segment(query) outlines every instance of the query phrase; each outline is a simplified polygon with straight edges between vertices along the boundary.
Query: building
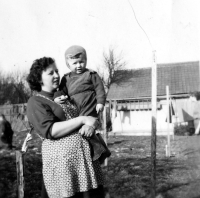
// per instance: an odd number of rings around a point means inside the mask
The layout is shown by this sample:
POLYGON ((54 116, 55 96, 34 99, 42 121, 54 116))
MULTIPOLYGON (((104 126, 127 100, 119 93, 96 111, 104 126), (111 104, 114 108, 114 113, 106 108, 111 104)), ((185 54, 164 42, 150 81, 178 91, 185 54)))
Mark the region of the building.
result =
MULTIPOLYGON (((107 99, 111 103, 112 121, 112 132, 124 135, 151 135, 151 68, 141 68, 143 69, 123 70, 117 71, 115 80, 112 84, 108 92, 107 99)), ((182 111, 179 114, 177 109, 173 118, 173 122, 183 122, 194 119, 189 106, 192 103, 189 99, 192 92, 200 91, 200 68, 199 61, 194 62, 185 62, 179 63, 159 64, 157 66, 157 135, 165 135, 168 129, 166 119, 167 115, 166 94, 166 86, 168 85, 171 102, 175 108, 178 108, 182 111), (185 104, 187 110, 181 109, 180 105, 184 106, 185 104)), ((169 125, 171 133, 173 132, 173 123, 169 125)))

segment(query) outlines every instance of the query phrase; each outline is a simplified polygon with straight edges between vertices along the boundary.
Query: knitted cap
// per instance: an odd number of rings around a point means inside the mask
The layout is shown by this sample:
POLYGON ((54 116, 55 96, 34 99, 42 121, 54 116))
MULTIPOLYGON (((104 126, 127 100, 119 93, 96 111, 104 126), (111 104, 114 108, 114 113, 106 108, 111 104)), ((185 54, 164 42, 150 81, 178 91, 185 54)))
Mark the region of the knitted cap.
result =
POLYGON ((70 47, 65 51, 65 56, 68 58, 72 58, 79 54, 81 54, 85 55, 86 58, 87 54, 86 56, 86 51, 83 47, 76 45, 74 45, 70 47))

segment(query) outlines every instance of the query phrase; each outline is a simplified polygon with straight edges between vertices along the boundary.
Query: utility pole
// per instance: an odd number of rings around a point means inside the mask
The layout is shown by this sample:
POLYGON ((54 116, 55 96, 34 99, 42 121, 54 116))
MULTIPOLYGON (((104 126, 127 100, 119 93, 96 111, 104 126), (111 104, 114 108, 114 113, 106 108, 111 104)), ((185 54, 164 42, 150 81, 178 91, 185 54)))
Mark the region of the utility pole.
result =
POLYGON ((152 102, 151 100, 152 106, 152 119, 151 139, 151 198, 155 198, 156 196, 156 140, 157 122, 157 71, 156 56, 155 51, 153 51, 153 55, 152 72, 152 76, 151 74, 152 80, 152 102))

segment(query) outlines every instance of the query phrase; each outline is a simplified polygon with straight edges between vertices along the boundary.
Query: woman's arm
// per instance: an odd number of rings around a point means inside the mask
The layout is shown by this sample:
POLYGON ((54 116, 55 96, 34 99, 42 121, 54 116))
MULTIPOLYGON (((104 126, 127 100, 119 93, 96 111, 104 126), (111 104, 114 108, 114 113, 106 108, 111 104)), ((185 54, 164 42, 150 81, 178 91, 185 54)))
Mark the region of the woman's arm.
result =
POLYGON ((29 121, 33 126, 35 131, 45 138, 50 139, 55 139, 63 137, 70 133, 79 128, 83 125, 86 124, 90 126, 96 126, 97 123, 98 125, 97 119, 92 117, 86 116, 81 116, 66 121, 62 121, 56 116, 54 114, 51 107, 51 101, 49 101, 49 106, 47 100, 40 97, 34 96, 29 99, 27 106, 27 116, 29 121))
POLYGON ((54 123, 51 130, 51 136, 54 138, 60 138, 69 134, 75 130, 79 128, 83 125, 88 125, 94 127, 95 129, 98 124, 98 122, 97 118, 92 117, 88 116, 80 116, 76 118, 74 118, 70 120, 59 122, 54 123))

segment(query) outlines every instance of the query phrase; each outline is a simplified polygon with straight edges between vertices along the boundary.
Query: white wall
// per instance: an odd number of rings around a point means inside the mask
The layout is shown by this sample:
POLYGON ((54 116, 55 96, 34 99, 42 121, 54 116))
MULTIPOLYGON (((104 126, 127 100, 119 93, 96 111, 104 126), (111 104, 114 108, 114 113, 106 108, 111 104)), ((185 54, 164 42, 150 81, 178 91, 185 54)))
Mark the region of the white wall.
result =
MULTIPOLYGON (((112 109, 112 120, 113 126, 112 126, 114 134, 115 133, 119 133, 122 135, 151 135, 151 110, 140 110, 121 111, 117 111, 117 116, 115 117, 114 109, 112 109)), ((166 135, 167 133, 167 125, 166 118, 167 112, 166 103, 164 100, 161 105, 161 107, 157 112, 157 134, 160 135, 166 135)), ((170 133, 173 134, 173 124, 169 124, 170 133)))

